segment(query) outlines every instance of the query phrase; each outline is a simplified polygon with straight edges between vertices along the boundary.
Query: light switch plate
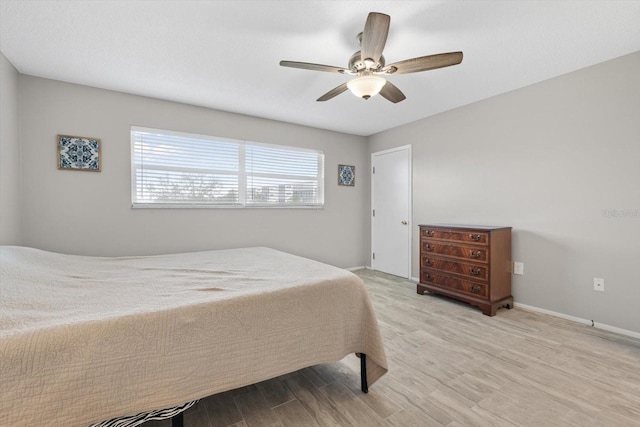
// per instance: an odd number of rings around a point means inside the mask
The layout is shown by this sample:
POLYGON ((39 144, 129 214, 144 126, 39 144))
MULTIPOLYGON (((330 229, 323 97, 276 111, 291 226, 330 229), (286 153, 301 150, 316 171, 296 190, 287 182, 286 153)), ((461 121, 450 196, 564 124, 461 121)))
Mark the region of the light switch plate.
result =
POLYGON ((523 275, 524 273, 524 264, 521 262, 514 262, 513 270, 513 274, 518 275, 523 275))

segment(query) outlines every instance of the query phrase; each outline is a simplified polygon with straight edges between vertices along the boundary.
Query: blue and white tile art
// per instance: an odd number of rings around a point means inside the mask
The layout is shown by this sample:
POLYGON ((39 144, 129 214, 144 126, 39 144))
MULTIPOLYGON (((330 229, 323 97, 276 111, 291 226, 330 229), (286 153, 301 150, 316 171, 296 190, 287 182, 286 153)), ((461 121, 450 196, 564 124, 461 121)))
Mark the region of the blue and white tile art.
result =
POLYGON ((100 139, 79 137, 62 135, 58 135, 58 141, 59 161, 58 168, 63 169, 97 171, 101 171, 100 154, 100 139))
POLYGON ((338 184, 346 186, 354 186, 355 182, 355 166, 345 165, 338 165, 338 184))

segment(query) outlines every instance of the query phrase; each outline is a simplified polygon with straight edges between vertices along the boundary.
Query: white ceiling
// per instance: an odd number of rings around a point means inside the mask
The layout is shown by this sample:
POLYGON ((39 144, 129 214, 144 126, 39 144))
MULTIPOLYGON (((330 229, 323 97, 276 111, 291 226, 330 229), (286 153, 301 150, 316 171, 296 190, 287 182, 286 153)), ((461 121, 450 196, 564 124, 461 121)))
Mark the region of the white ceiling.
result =
POLYGON ((0 0, 0 50, 21 73, 37 76, 359 135, 368 135, 610 59, 640 50, 640 1, 282 1, 55 1, 30 1, 0 0), (321 95, 349 79, 345 75, 279 67, 279 60, 303 61, 345 67, 350 56, 360 48, 354 36, 361 31, 370 10, 391 15, 391 26, 384 53, 387 64, 414 57, 460 50, 465 54, 461 65, 419 73, 389 77, 406 95, 408 99, 395 105, 378 96, 366 101, 346 92, 324 103, 314 101, 321 95))

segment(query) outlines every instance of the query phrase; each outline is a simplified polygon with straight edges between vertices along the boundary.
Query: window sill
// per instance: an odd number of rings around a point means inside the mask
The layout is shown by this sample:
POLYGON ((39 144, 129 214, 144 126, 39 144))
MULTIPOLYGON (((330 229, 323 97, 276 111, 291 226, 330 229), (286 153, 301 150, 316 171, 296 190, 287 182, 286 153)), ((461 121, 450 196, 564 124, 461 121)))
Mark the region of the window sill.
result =
POLYGON ((168 204, 146 203, 133 203, 131 206, 132 209, 308 209, 323 210, 325 205, 243 205, 238 204, 218 205, 194 204, 168 204))

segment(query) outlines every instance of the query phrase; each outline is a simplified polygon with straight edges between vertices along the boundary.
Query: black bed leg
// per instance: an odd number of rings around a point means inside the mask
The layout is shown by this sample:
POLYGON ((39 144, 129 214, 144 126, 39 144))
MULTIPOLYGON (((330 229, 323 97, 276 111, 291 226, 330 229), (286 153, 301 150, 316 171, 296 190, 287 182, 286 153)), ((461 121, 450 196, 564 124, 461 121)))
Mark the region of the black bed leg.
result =
POLYGON ((364 353, 360 353, 361 369, 361 389, 363 393, 368 393, 368 388, 366 372, 366 356, 364 353))
POLYGON ((184 422, 183 412, 180 412, 180 413, 172 417, 172 427, 183 427, 183 420, 184 422))

